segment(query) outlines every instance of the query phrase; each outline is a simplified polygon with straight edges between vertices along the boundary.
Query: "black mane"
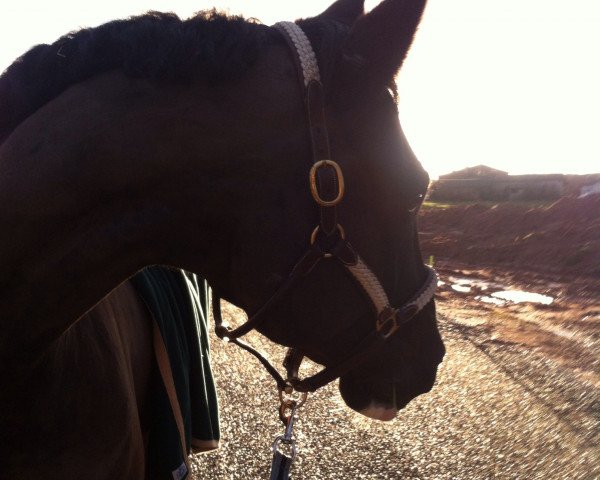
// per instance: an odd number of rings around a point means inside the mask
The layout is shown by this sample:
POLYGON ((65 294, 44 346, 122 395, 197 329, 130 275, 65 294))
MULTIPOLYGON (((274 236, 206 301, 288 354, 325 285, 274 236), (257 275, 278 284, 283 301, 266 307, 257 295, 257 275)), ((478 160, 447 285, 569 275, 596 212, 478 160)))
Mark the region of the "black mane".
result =
POLYGON ((128 76, 151 79, 160 82, 188 82, 196 77, 201 77, 213 84, 233 79, 243 74, 256 59, 262 46, 276 35, 268 27, 241 17, 227 16, 210 9, 184 21, 172 13, 153 12, 123 20, 116 20, 94 28, 83 29, 63 36, 51 45, 37 45, 15 61, 0 77, 0 141, 7 136, 16 126, 46 103, 54 98, 71 85, 85 80, 100 73, 119 68, 128 76))

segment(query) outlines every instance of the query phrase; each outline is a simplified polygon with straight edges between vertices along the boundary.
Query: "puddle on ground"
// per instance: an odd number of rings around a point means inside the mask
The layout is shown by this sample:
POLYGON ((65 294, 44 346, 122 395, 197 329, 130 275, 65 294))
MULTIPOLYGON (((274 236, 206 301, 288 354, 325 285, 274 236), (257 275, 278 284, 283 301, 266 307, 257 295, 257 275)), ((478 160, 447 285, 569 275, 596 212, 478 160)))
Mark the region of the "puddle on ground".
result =
POLYGON ((506 290, 505 286, 465 277, 459 277, 449 276, 448 279, 451 289, 460 293, 480 293, 485 292, 485 295, 476 295, 475 299, 482 302, 492 304, 498 306, 504 306, 508 304, 527 303, 531 303, 545 305, 553 304, 554 298, 549 296, 536 293, 519 290, 506 290))
POLYGON ((458 277, 450 276, 448 279, 451 285, 452 289, 458 292, 465 293, 469 293, 474 289, 484 291, 491 287, 489 283, 474 279, 463 277, 458 277))
POLYGON ((498 306, 504 306, 508 304, 529 303, 545 305, 553 304, 554 298, 552 297, 535 293, 517 290, 505 290, 492 293, 490 295, 480 296, 476 296, 475 299, 482 302, 492 304, 498 306))
POLYGON ((498 298, 496 298, 489 296, 476 296, 475 299, 482 302, 492 304, 498 306, 504 306, 507 302, 498 298))
POLYGON ((513 303, 533 303, 545 305, 549 305, 553 303, 554 299, 552 297, 540 294, 518 290, 505 290, 492 293, 490 297, 513 303))
POLYGON ((464 293, 468 293, 471 292, 471 287, 466 285, 456 284, 454 284, 450 287, 454 290, 458 292, 464 293))
POLYGON ((508 304, 529 303, 545 305, 553 304, 554 298, 552 297, 535 293, 517 290, 505 290, 492 293, 490 295, 480 296, 476 296, 475 299, 482 302, 499 306, 504 306, 508 304))

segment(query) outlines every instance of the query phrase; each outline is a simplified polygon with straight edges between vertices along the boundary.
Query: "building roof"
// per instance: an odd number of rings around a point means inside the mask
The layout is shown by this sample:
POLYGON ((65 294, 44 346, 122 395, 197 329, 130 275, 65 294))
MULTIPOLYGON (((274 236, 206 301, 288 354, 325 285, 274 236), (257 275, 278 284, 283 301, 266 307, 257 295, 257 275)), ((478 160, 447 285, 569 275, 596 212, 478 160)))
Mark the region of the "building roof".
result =
POLYGON ((443 179, 469 179, 478 178, 501 177, 507 176, 509 174, 507 172, 499 170, 489 167, 485 165, 478 165, 473 167, 469 167, 458 171, 455 171, 445 175, 442 175, 438 178, 443 179))

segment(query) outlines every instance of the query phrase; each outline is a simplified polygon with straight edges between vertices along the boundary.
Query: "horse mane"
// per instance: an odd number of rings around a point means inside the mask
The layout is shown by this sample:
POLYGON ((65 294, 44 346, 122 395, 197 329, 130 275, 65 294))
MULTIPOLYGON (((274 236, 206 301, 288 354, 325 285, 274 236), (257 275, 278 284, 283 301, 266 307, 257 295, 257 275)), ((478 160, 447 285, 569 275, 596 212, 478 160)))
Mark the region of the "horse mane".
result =
POLYGON ((244 73, 256 60, 262 47, 277 35, 270 28, 255 21, 238 16, 228 16, 213 9, 201 12, 184 21, 172 13, 151 12, 126 19, 113 21, 94 28, 88 28, 69 33, 51 44, 37 45, 15 61, 0 77, 0 141, 8 136, 21 122, 70 86, 107 71, 119 69, 129 76, 163 82, 185 83, 200 77, 213 84, 235 79, 244 73))

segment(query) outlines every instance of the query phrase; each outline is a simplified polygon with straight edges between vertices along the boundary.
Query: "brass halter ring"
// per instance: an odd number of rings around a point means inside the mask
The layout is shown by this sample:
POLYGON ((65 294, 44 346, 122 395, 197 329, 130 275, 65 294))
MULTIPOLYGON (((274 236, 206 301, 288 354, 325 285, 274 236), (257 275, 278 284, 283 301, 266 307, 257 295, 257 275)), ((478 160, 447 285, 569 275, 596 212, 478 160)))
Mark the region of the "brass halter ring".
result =
POLYGON ((331 160, 322 160, 315 163, 311 168, 309 177, 310 179, 310 187, 312 196, 316 203, 323 207, 333 207, 340 203, 344 195, 345 189, 344 177, 340 166, 335 162, 331 160), (336 198, 332 200, 323 200, 320 195, 317 186, 316 174, 319 169, 326 166, 333 167, 336 173, 338 190, 336 198))
POLYGON ((302 407, 306 401, 307 397, 307 392, 300 392, 294 391, 293 387, 286 387, 286 389, 279 389, 279 397, 281 404, 282 409, 289 407, 291 404, 295 404, 297 409, 298 408, 302 407))
MULTIPOLYGON (((320 225, 317 225, 313 231, 311 235, 310 242, 311 245, 314 245, 315 242, 318 234, 320 230, 320 225)), ((336 226, 336 228, 338 231, 342 239, 345 240, 345 231, 343 227, 338 223, 336 226)))

